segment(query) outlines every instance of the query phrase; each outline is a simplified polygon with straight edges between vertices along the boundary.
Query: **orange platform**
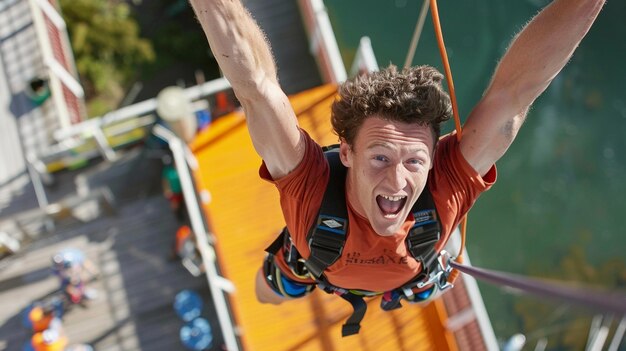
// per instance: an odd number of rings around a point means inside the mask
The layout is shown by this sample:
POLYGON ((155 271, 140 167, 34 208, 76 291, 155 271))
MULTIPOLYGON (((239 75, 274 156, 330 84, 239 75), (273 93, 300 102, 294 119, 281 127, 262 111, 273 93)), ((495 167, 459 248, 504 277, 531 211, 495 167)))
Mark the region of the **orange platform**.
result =
MULTIPOLYGON (((195 175, 200 187, 211 193, 211 203, 204 207, 217 241, 216 246, 219 262, 225 277, 234 283, 237 291, 230 296, 236 322, 240 329, 244 350, 456 350, 457 346, 453 335, 444 328, 446 315, 443 303, 438 300, 423 308, 407 304, 400 310, 385 312, 379 308, 379 298, 371 299, 359 335, 341 338, 341 327, 352 311, 350 305, 340 298, 326 294, 318 289, 309 297, 275 306, 259 304, 254 295, 254 278, 264 256, 264 250, 274 239, 284 224, 278 201, 278 194, 274 186, 260 179, 257 173, 261 160, 253 148, 242 112, 236 112, 223 117, 214 123, 195 140, 191 147, 200 164, 200 171, 195 175)), ((302 127, 321 145, 336 143, 338 138, 332 133, 329 121, 330 105, 335 97, 336 89, 335 85, 327 85, 292 96, 290 100, 302 127)))

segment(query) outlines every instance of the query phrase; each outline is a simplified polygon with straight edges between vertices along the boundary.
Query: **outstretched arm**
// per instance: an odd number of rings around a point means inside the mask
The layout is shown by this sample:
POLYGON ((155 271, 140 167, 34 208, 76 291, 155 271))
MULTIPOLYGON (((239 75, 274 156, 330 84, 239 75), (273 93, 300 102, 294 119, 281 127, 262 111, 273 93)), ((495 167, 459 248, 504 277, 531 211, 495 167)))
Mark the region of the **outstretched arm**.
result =
POLYGON ((297 166, 303 157, 304 149, 294 112, 286 96, 278 84, 276 69, 270 47, 263 33, 239 0, 189 0, 204 31, 214 55, 226 77, 231 84, 237 97, 243 106, 253 144, 257 152, 264 160, 271 175, 275 178, 279 178, 287 174, 297 166))
POLYGON ((477 172, 484 175, 489 169, 508 149, 520 128, 532 103, 547 87, 568 61, 576 48, 591 26, 606 0, 556 0, 536 15, 514 39, 497 67, 491 82, 483 97, 470 114, 465 125, 460 147, 464 156, 477 172))

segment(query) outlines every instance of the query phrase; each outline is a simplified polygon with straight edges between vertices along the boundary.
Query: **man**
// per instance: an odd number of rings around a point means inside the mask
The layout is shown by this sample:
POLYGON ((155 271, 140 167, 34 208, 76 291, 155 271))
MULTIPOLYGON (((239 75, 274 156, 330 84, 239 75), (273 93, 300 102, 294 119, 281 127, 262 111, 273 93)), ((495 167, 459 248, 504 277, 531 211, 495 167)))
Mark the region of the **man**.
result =
MULTIPOLYGON (((556 0, 538 13, 515 38, 499 64, 488 88, 467 119, 462 140, 458 142, 453 135, 439 139, 440 124, 450 118, 450 99, 441 87, 442 75, 431 67, 416 67, 401 71, 392 66, 378 72, 346 82, 339 89, 339 96, 331 108, 333 128, 340 138, 339 157, 341 164, 347 168, 344 185, 348 227, 341 257, 325 268, 316 281, 333 288, 354 289, 362 293, 390 292, 415 280, 424 269, 422 262, 409 253, 405 241, 416 220, 412 208, 423 193, 433 201, 441 235, 435 246, 436 253, 442 250, 450 234, 480 194, 491 186, 496 178, 495 163, 511 145, 531 105, 564 66, 602 8, 605 0, 556 0)), ((263 178, 275 183, 281 195, 281 204, 291 240, 302 259, 311 261, 311 246, 306 237, 318 218, 318 212, 333 169, 319 146, 298 126, 295 114, 277 80, 276 67, 264 35, 238 0, 190 0, 217 60, 243 106, 254 147, 264 161, 260 172, 263 178)), ((278 304, 288 299, 306 295, 314 282, 309 274, 301 275, 289 264, 283 248, 281 252, 269 256, 257 277, 256 293, 260 302, 278 304)), ((433 283, 415 285, 404 295, 418 301, 433 295, 433 283)))

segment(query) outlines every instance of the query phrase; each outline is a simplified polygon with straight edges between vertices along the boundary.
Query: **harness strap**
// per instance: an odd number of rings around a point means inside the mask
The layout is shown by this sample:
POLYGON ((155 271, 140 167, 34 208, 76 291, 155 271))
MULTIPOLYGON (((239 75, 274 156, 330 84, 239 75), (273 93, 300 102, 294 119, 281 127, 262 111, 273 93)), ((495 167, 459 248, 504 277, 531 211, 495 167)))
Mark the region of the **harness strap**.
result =
POLYGON ((302 283, 292 280, 284 275, 281 270, 276 264, 274 254, 270 253, 265 257, 263 264, 263 274, 266 282, 272 290, 281 296, 295 298, 303 297, 311 292, 315 288, 315 284, 302 283))
POLYGON ((285 239, 285 235, 289 235, 287 229, 287 227, 284 227, 280 234, 277 237, 265 250, 268 253, 276 255, 284 244, 285 239))
POLYGON ((265 250, 265 251, 274 256, 279 254, 281 247, 283 248, 283 257, 291 271, 296 277, 303 279, 311 278, 308 269, 304 266, 302 257, 297 250, 291 239, 291 237, 287 227, 284 227, 280 234, 277 237, 265 250))
POLYGON ((348 290, 334 286, 324 279, 317 283, 319 288, 330 294, 334 294, 340 297, 350 303, 353 309, 353 312, 342 327, 342 337, 353 335, 358 333, 360 329, 360 323, 364 317, 367 310, 367 305, 364 300, 364 296, 358 295, 353 293, 348 290))
POLYGON ((335 145, 327 147, 324 153, 329 165, 330 175, 316 222, 307 235, 307 239, 311 254, 304 264, 315 279, 320 279, 323 275, 324 270, 335 262, 341 255, 345 244, 348 225, 348 216, 346 204, 345 191, 346 167, 343 166, 339 157, 339 147, 335 145))
POLYGON ((428 209, 414 212, 415 223, 408 233, 406 240, 407 247, 413 257, 422 264, 422 270, 426 275, 430 274, 431 268, 438 255, 435 249, 436 243, 440 240, 441 234, 441 230, 434 204, 432 198, 428 189, 424 189, 424 194, 418 200, 413 208, 424 208, 428 209))
POLYGON ((357 295, 349 293, 346 293, 338 296, 349 302, 353 308, 353 312, 346 322, 342 327, 342 337, 353 335, 358 333, 360 329, 360 323, 364 317, 367 309, 367 305, 364 300, 362 296, 357 295))

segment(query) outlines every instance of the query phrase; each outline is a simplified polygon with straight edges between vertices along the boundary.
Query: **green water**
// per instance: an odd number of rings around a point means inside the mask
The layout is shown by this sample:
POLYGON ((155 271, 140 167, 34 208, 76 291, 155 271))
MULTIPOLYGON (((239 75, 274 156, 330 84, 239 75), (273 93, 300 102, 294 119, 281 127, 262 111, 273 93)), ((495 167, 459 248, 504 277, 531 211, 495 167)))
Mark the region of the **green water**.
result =
MULTIPOLYGON (((626 237, 623 220, 626 215, 626 61, 626 21, 626 1, 610 1, 568 65, 535 104, 523 129, 506 155, 498 164, 498 183, 477 202, 470 214, 467 247, 474 265, 521 274, 541 274, 553 270, 572 247, 584 252, 589 262, 589 268, 582 261, 579 268, 565 265, 569 272, 564 279, 580 281, 595 275, 608 259, 617 259, 619 267, 625 261, 626 237)), ((513 35, 546 1, 467 0, 463 1, 440 1, 439 10, 459 101, 461 115, 467 115, 484 90, 497 61, 504 51, 513 35)), ((325 0, 346 67, 350 67, 360 36, 370 36, 380 67, 392 63, 401 66, 405 59, 422 1, 410 0, 383 1, 377 0, 325 0)), ((514 307, 521 299, 497 288, 481 284, 481 290, 497 336, 502 340, 519 331, 536 338, 553 330, 556 322, 565 323, 579 316, 590 317, 592 313, 564 308, 560 303, 535 301, 536 313, 551 316, 533 328, 525 325, 514 307)), ((431 21, 429 16, 413 62, 441 67, 431 21)), ((605 286, 620 285, 623 290, 626 286, 626 273, 622 270, 621 280, 606 282, 605 286)))

